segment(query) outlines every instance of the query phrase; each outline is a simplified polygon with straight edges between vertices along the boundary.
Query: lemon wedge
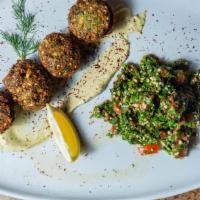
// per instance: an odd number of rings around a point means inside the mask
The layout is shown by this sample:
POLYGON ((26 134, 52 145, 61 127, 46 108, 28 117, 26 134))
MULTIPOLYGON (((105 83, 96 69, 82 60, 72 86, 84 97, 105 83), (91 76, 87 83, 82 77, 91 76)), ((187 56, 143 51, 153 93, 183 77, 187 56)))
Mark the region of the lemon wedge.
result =
POLYGON ((61 152, 68 162, 72 162, 76 160, 78 157, 80 153, 80 141, 76 130, 73 124, 67 115, 61 110, 57 108, 52 107, 51 105, 47 104, 46 109, 47 107, 47 112, 48 120, 57 144, 61 152))

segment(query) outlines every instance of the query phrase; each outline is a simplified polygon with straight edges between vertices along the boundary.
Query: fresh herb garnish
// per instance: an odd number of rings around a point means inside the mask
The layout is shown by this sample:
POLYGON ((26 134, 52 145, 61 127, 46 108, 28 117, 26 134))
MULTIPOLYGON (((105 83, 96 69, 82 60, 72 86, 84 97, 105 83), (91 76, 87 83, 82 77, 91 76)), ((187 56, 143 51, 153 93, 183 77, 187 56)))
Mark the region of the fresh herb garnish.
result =
POLYGON ((5 40, 10 43, 11 46, 13 47, 19 58, 24 59, 29 55, 34 53, 37 51, 39 43, 37 40, 34 40, 34 34, 36 27, 36 23, 34 22, 35 18, 35 15, 29 12, 25 12, 25 6, 26 0, 18 0, 15 2, 13 2, 13 6, 12 6, 14 14, 14 16, 17 22, 16 24, 17 28, 19 31, 19 33, 10 33, 6 31, 1 31, 0 34, 4 40, 5 40))
POLYGON ((196 129, 200 124, 200 71, 192 72, 189 69, 190 65, 188 61, 182 60, 176 61, 172 63, 163 62, 159 59, 152 55, 148 55, 143 57, 139 65, 131 64, 123 65, 122 72, 114 83, 113 87, 111 91, 112 99, 104 102, 94 108, 92 116, 98 118, 102 118, 111 124, 112 128, 109 134, 111 136, 118 134, 125 140, 132 144, 140 145, 139 151, 142 155, 146 154, 157 153, 161 148, 176 158, 181 158, 187 155, 192 137, 196 134, 196 129))

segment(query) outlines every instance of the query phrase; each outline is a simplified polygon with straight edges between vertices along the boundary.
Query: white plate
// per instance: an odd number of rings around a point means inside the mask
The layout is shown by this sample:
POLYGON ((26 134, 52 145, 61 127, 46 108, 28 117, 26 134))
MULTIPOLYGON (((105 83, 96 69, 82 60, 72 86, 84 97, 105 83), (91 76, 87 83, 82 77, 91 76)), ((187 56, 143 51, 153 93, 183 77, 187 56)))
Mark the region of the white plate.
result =
MULTIPOLYGON (((188 158, 181 160, 176 160, 162 152, 157 155, 145 157, 139 156, 135 147, 122 140, 119 138, 109 139, 106 135, 109 125, 99 120, 94 122, 89 117, 93 106, 110 95, 108 88, 106 91, 93 100, 77 109, 72 115, 73 119, 86 143, 87 148, 78 161, 73 164, 68 164, 59 152, 57 147, 52 139, 41 145, 23 153, 1 153, 0 158, 1 162, 0 167, 0 192, 5 194, 27 199, 128 199, 153 199, 167 196, 175 194, 199 187, 200 187, 200 175, 199 171, 200 161, 200 144, 193 148, 188 158)), ((131 35, 130 39, 131 43, 131 54, 128 60, 138 62, 145 53, 154 53, 161 57, 172 60, 182 57, 186 58, 192 61, 194 66, 200 65, 199 57, 200 53, 200 4, 199 0, 170 0, 166 1, 154 0, 131 0, 126 2, 132 7, 134 12, 137 13, 146 9, 147 11, 147 21, 142 36, 135 34, 131 35)), ((39 24, 45 26, 40 26, 38 33, 41 39, 48 33, 65 28, 67 23, 66 18, 69 8, 75 1, 63 0, 37 0, 33 1, 29 0, 28 3, 30 9, 37 12, 37 20, 40 20, 39 24)), ((0 0, 0 29, 6 29, 11 30, 14 26, 14 21, 12 17, 10 0, 0 0)), ((0 62, 1 78, 11 64, 15 63, 16 57, 11 48, 6 45, 0 45, 0 62)))

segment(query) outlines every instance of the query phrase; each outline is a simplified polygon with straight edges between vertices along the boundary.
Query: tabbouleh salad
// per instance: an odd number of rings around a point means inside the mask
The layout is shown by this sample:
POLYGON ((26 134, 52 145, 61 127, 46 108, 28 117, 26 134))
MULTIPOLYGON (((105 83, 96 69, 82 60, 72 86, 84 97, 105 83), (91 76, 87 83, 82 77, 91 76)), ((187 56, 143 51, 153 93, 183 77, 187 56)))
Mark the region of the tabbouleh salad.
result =
POLYGON ((199 125, 200 120, 199 113, 199 104, 200 94, 199 90, 200 86, 200 71, 194 72, 190 71, 189 68, 190 63, 185 60, 179 60, 172 63, 163 62, 153 55, 145 55, 142 59, 139 65, 133 64, 123 64, 122 72, 117 78, 111 91, 112 95, 112 99, 105 102, 95 107, 92 116, 97 118, 101 118, 113 125, 109 135, 120 135, 124 141, 125 140, 132 144, 138 144, 140 153, 144 155, 147 154, 157 153, 161 149, 165 150, 165 151, 176 158, 182 158, 188 154, 188 150, 192 136, 196 136, 196 129, 199 125))

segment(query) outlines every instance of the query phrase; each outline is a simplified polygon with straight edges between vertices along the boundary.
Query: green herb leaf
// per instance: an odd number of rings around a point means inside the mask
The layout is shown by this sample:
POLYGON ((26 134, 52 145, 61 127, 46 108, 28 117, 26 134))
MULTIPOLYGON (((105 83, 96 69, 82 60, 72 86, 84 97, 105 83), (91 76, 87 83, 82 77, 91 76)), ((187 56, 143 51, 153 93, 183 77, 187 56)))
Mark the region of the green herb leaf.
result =
POLYGON ((13 47, 19 58, 24 59, 29 55, 34 53, 36 52, 38 48, 39 42, 34 40, 34 36, 33 35, 36 28, 36 25, 34 21, 35 19, 35 15, 31 13, 25 11, 25 6, 26 0, 18 0, 15 2, 13 2, 13 6, 12 6, 14 14, 14 16, 17 22, 16 24, 17 28, 19 31, 19 33, 10 33, 6 31, 4 31, 0 32, 0 34, 5 41, 9 42, 12 47, 13 47))

